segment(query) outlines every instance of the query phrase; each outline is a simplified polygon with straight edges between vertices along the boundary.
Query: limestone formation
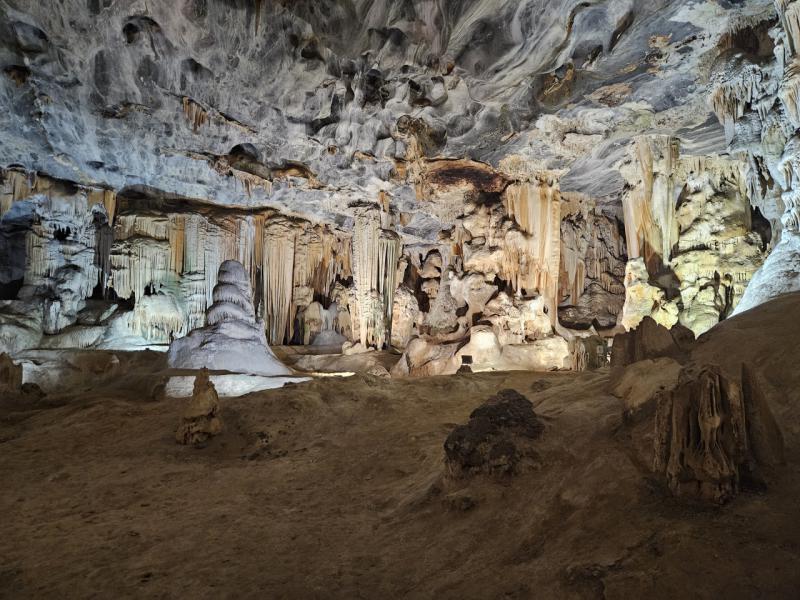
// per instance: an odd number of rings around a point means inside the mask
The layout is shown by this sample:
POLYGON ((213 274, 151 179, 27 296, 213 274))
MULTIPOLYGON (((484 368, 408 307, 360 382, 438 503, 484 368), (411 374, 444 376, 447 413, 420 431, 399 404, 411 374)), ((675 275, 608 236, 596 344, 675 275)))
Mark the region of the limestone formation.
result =
POLYGON ((249 279, 241 263, 230 260, 222 263, 219 268, 217 282, 213 290, 213 301, 206 314, 206 326, 192 331, 185 337, 176 339, 170 346, 168 357, 170 367, 177 369, 207 369, 266 376, 290 375, 290 370, 281 363, 268 347, 263 322, 255 316, 249 279))
POLYGON ((406 373, 455 373, 468 355, 471 370, 584 368, 602 363, 604 339, 649 317, 667 328, 687 328, 697 337, 731 316, 798 286, 800 165, 797 0, 597 2, 478 0, 470 4, 398 7, 390 0, 335 2, 320 12, 311 3, 215 2, 63 2, 53 8, 28 0, 0 7, 0 103, 0 350, 15 354, 34 348, 162 348, 185 337, 184 348, 200 343, 199 328, 225 329, 232 339, 332 349, 345 345, 407 352, 397 370, 406 373), (231 260, 241 263, 248 287, 246 326, 209 322, 220 265, 231 260))
POLYGON ((679 326, 671 330, 661 325, 651 318, 644 318, 635 330, 616 335, 613 340, 611 356, 611 365, 613 369, 620 369, 639 361, 660 358, 670 358, 678 360, 682 360, 686 358, 694 340, 692 332, 679 326))
POLYGON ((176 441, 181 444, 202 447, 213 437, 221 433, 223 429, 223 423, 220 416, 220 406, 216 390, 209 378, 208 369, 202 369, 196 377, 192 395, 183 414, 175 435, 176 441))

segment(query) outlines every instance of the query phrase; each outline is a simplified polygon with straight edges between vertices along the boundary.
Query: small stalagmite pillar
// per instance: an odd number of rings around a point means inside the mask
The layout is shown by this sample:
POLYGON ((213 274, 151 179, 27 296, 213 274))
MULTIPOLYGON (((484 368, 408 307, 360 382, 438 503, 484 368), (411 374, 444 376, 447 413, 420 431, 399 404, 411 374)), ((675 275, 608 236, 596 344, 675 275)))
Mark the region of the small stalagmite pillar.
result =
POLYGON ((202 369, 196 377, 192 395, 180 421, 175 436, 178 443, 198 447, 202 447, 214 436, 222 432, 223 424, 220 415, 220 407, 217 393, 207 369, 202 369))

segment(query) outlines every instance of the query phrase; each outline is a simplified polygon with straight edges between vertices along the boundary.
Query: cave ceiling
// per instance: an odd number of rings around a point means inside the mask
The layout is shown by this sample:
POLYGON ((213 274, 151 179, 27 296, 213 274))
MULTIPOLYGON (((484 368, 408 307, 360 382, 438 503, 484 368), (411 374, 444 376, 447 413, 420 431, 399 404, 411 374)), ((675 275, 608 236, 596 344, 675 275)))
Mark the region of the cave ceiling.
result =
MULTIPOLYGON (((708 89, 727 67, 725 36, 742 27, 765 28, 776 22, 772 1, 678 0, 303 0, 58 0, 0 0, 0 60, 5 76, 0 79, 0 163, 76 183, 167 198, 190 198, 218 205, 266 207, 346 228, 352 225, 354 205, 382 197, 401 218, 396 230, 408 241, 432 239, 451 224, 432 204, 429 189, 463 184, 479 192, 494 193, 514 177, 514 164, 558 174, 562 193, 575 192, 617 213, 625 180, 620 173, 636 135, 667 133, 679 138, 683 155, 721 153, 727 148, 725 133, 708 103, 708 89)), ((754 60, 772 53, 765 34, 743 50, 754 60)))

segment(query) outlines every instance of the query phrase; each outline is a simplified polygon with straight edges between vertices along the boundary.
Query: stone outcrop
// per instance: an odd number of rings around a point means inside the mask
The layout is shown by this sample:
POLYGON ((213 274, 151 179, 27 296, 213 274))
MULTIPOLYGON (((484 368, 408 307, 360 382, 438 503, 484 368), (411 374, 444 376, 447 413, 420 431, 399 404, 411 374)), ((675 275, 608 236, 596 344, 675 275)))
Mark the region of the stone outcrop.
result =
POLYGON ((218 396, 215 388, 209 377, 208 369, 202 369, 195 379, 193 392, 175 434, 176 441, 180 444, 201 447, 207 443, 213 437, 221 433, 223 429, 223 423, 220 416, 220 408, 218 396))
POLYGON ((177 369, 206 369, 265 376, 289 375, 291 371, 281 363, 267 345, 264 324, 255 316, 249 279, 242 265, 235 261, 225 261, 220 265, 217 281, 213 291, 213 303, 207 311, 205 327, 194 330, 185 337, 177 339, 170 345, 168 360, 170 367, 177 369))
POLYGON ((535 415, 531 402, 517 391, 508 388, 499 392, 471 413, 469 422, 454 429, 448 437, 444 445, 448 474, 457 478, 481 473, 495 475, 510 475, 518 471, 524 463, 535 459, 534 441, 542 435, 545 428, 535 415))

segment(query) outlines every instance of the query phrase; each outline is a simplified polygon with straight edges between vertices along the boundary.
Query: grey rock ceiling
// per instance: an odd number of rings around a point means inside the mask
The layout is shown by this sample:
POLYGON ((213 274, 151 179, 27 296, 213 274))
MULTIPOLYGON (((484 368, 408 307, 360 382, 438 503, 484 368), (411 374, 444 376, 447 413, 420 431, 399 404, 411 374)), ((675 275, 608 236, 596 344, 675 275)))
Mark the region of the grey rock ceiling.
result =
MULTIPOLYGON (((349 224, 348 205, 388 191, 392 208, 414 216, 397 229, 408 239, 430 239, 444 225, 416 199, 413 186, 397 178, 398 163, 408 156, 409 132, 414 134, 424 157, 472 158, 496 166, 503 157, 516 154, 544 169, 562 170, 561 191, 578 191, 616 206, 624 181, 617 170, 633 136, 648 132, 678 134, 684 155, 725 150, 725 135, 707 102, 710 80, 727 67, 717 42, 737 22, 756 23, 775 16, 771 1, 623 0, 310 0, 281 2, 269 0, 0 0, 0 65, 8 76, 0 78, 0 162, 72 181, 122 190, 143 189, 221 204, 271 206, 309 218, 349 224), (226 166, 273 183, 265 187, 245 185, 226 166)), ((752 55, 767 54, 772 49, 752 47, 752 55)))

